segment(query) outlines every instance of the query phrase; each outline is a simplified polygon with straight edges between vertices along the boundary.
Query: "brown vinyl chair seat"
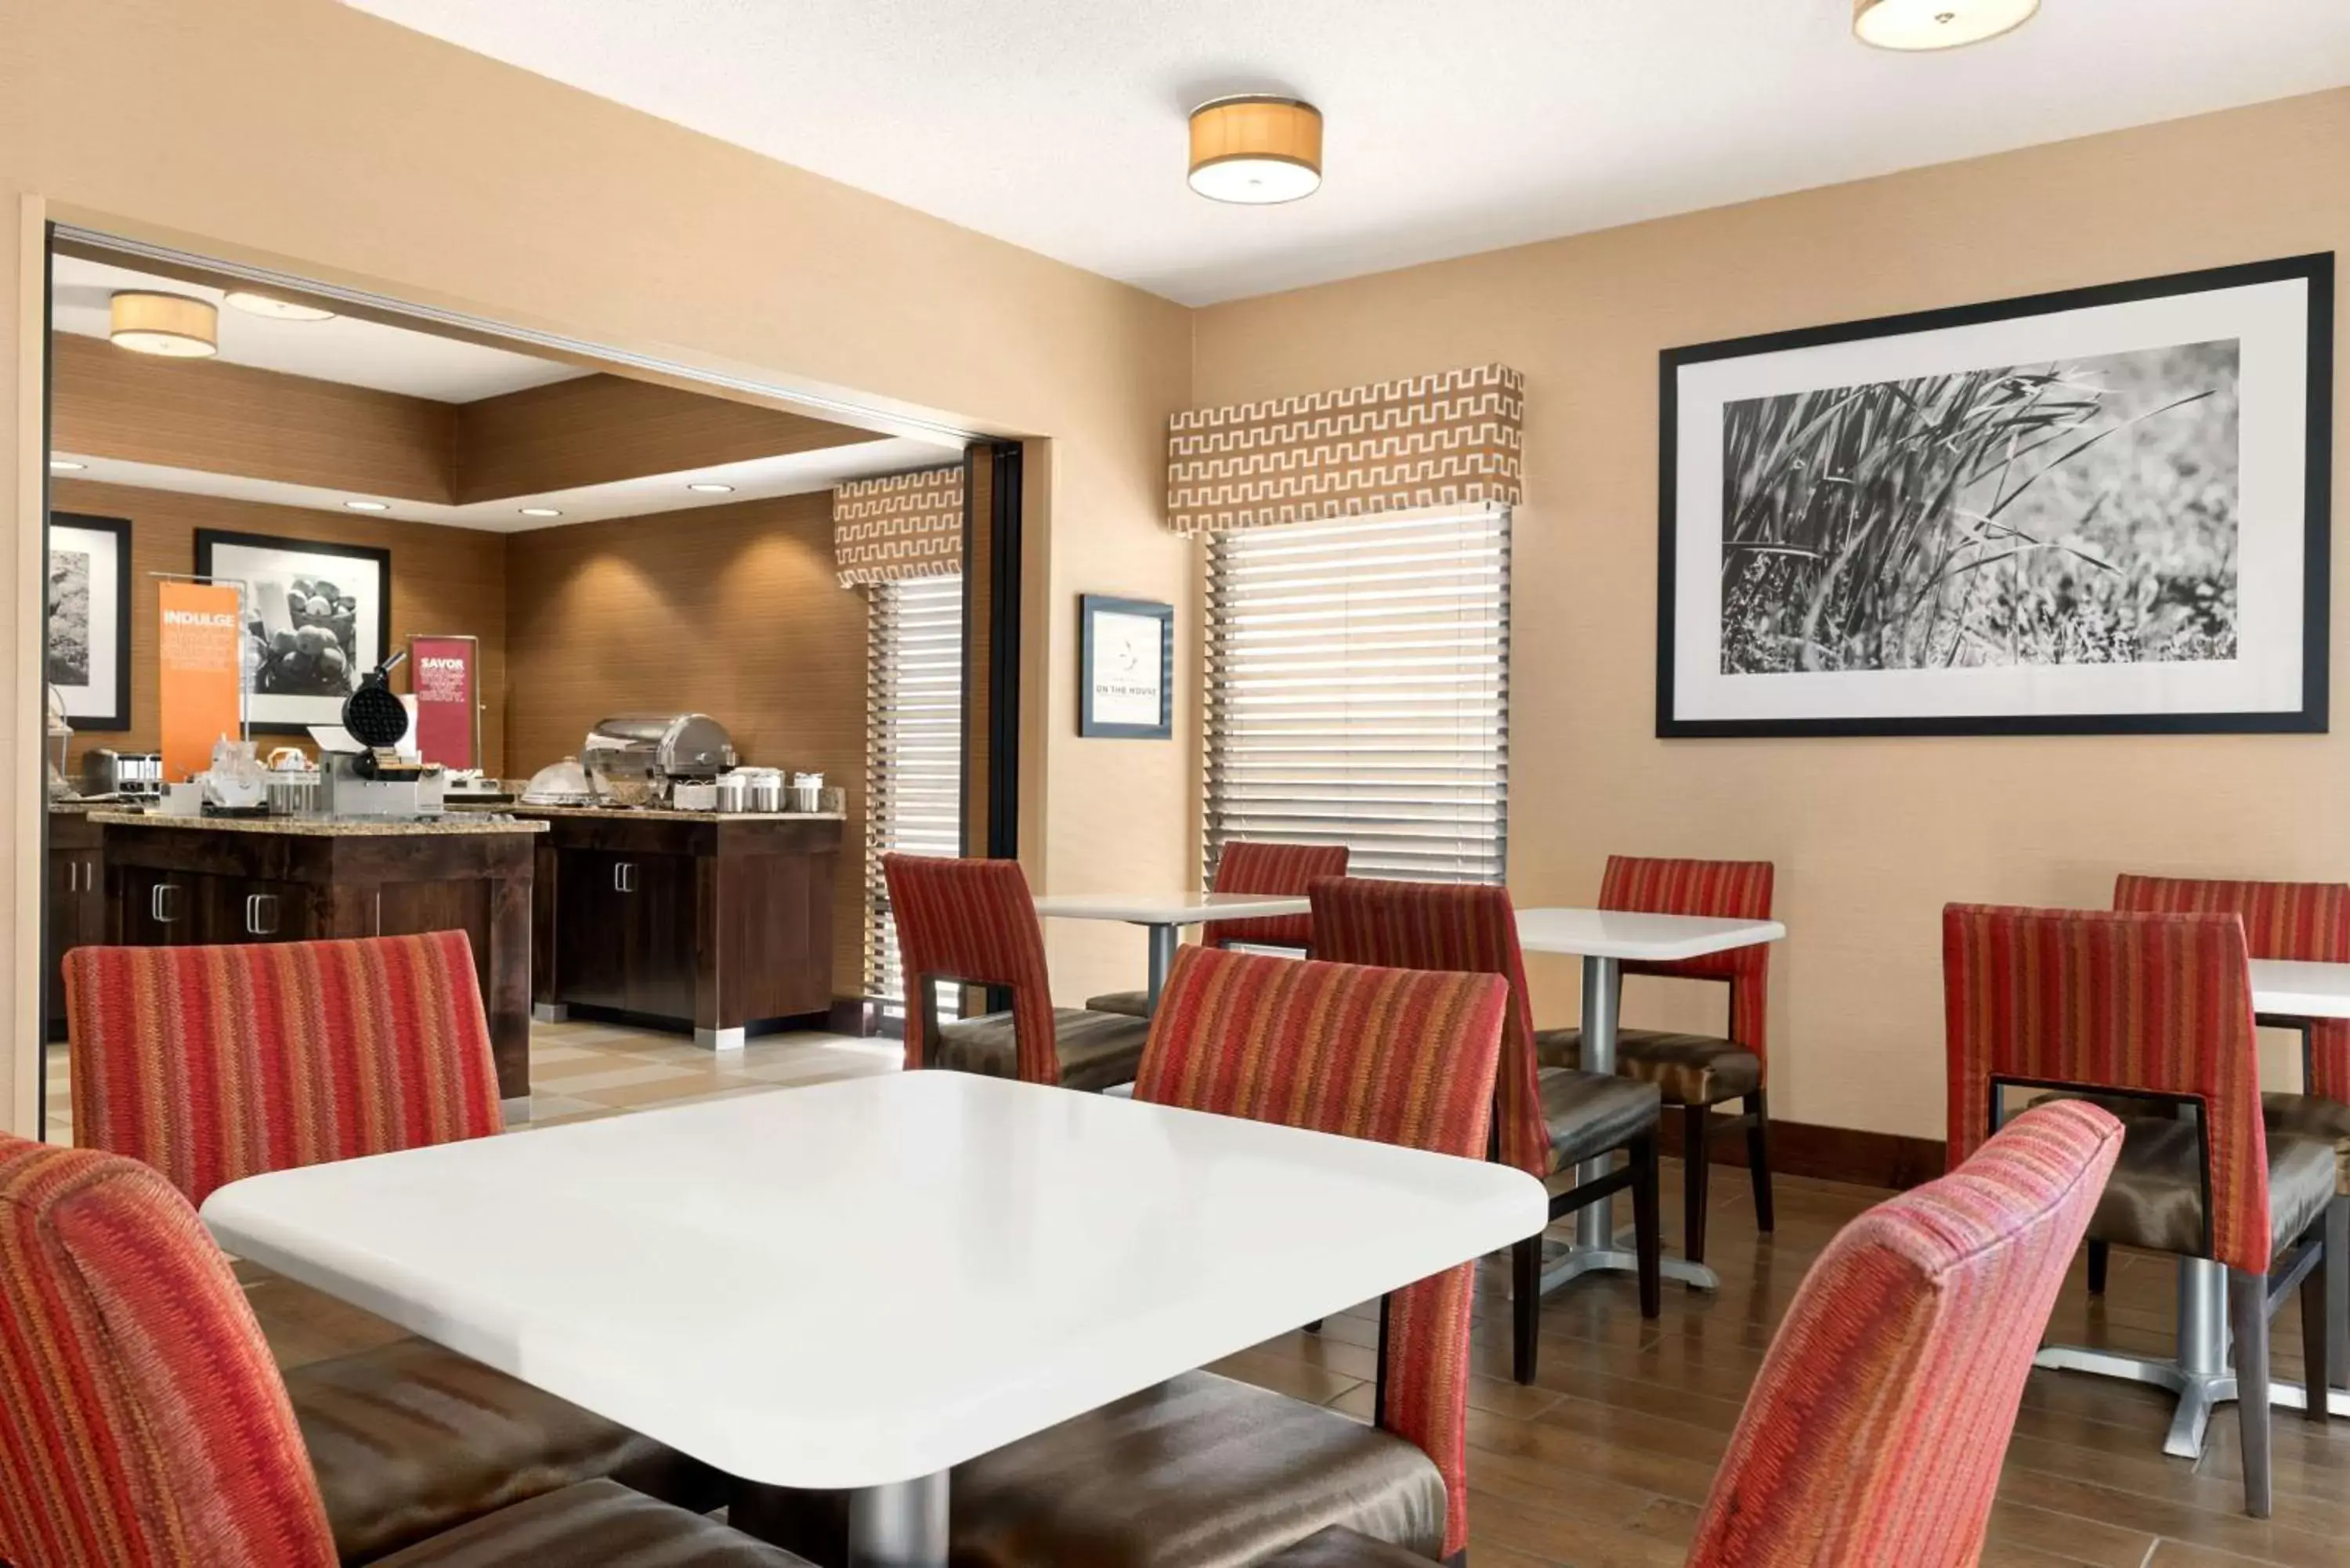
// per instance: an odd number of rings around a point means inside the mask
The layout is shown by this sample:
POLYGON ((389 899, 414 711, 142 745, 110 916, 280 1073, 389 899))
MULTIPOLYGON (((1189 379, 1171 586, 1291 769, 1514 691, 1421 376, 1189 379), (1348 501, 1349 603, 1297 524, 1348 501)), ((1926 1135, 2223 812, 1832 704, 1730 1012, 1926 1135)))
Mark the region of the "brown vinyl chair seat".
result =
POLYGON ((1430 1561, 1440 1556, 1448 1521, 1444 1478, 1425 1451, 1404 1438, 1303 1401, 1196 1370, 955 1468, 951 1487, 951 1561, 962 1568, 1243 1568, 1332 1526, 1344 1526, 1430 1561))
MULTIPOLYGON (((2264 1132, 2271 1140, 2288 1136, 2324 1142, 2334 1148, 2336 1161, 2336 1193, 2350 1194, 2350 1105, 2319 1096, 2278 1092, 2262 1094, 2264 1132)), ((2060 1098, 2082 1098, 2126 1121, 2163 1116, 2154 1101, 2127 1096, 2079 1094, 2059 1091, 2034 1096, 2035 1105, 2060 1098)))
POLYGON ((556 1397, 425 1340, 412 1337, 289 1369, 283 1376, 343 1563, 362 1563, 534 1497, 608 1477, 655 1498, 706 1511, 723 1501, 723 1479, 694 1461, 556 1397))
POLYGON ((1118 1013, 1137 1018, 1148 1018, 1150 1014, 1149 993, 1146 989, 1102 994, 1088 998, 1085 1003, 1086 1011, 1118 1013))
POLYGON ((1544 1068, 1537 1073, 1542 1109, 1553 1149, 1553 1169, 1564 1169, 1620 1147, 1645 1132, 1654 1133, 1662 1110, 1657 1085, 1627 1078, 1565 1068, 1544 1068))
MULTIPOLYGON (((1061 1087, 1095 1092, 1134 1080, 1149 1029, 1149 1018, 1086 1010, 1055 1008, 1053 1012, 1061 1087)), ((1008 1011, 941 1024, 933 1061, 938 1067, 1008 1078, 1018 1076, 1014 1015, 1008 1011)))
MULTIPOLYGON (((2206 1246, 2201 1145, 2192 1122, 2142 1115, 2127 1119, 2122 1151, 2086 1232, 2089 1240, 2187 1256, 2201 1255, 2206 1246)), ((2318 1219, 2336 1191, 2336 1152, 2332 1143, 2286 1134, 2268 1139, 2271 1255, 2280 1255, 2318 1219)))
POLYGON ((712 1520, 667 1504, 611 1481, 600 1480, 571 1485, 502 1510, 381 1559, 378 1568, 811 1568, 805 1559, 729 1529, 712 1520))
MULTIPOLYGON (((1620 1075, 1658 1085, 1667 1105, 1710 1106, 1745 1096, 1762 1087, 1762 1060, 1753 1053, 1723 1037, 1694 1033, 1619 1028, 1617 1044, 1617 1071, 1620 1075)), ((1581 1028, 1571 1027, 1535 1032, 1537 1061, 1544 1066, 1581 1068, 1581 1028)))
POLYGON ((1265 1560, 1261 1568, 1425 1568, 1426 1559, 1388 1542, 1378 1541, 1342 1527, 1330 1527, 1265 1560))

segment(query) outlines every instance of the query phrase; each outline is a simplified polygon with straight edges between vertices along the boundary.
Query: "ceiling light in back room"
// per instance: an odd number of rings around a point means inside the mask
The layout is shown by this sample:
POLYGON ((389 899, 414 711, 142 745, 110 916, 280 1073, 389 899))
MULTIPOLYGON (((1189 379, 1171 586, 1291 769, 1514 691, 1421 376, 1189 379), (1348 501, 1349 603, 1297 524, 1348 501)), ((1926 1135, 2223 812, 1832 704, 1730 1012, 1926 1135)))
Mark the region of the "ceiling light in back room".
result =
POLYGON ((334 319, 337 313, 317 306, 248 290, 230 291, 225 296, 225 304, 248 314, 271 319, 299 322, 315 322, 334 319))
POLYGON ((346 501, 343 504, 348 509, 364 512, 384 512, 390 510, 390 504, 380 500, 353 499, 346 501))
POLYGON ((1861 41, 1884 49, 1909 52, 1947 49, 1988 40, 2018 28, 2037 15, 2041 0, 1855 0, 1853 27, 1861 41))
POLYGON ((207 300, 188 296, 144 290, 116 291, 110 297, 110 342, 125 350, 161 357, 185 358, 210 357, 217 352, 217 307, 207 300))
POLYGON ((546 506, 525 506, 517 509, 520 515, 536 518, 559 518, 564 514, 559 509, 546 506))
POLYGON ((1323 119, 1318 109, 1299 99, 1274 95, 1237 95, 1205 102, 1192 112, 1190 121, 1190 185, 1194 192, 1216 201, 1246 204, 1271 204, 1297 200, 1315 192, 1322 181, 1323 119))
POLYGON ((65 458, 53 457, 48 460, 48 466, 51 472, 83 472, 88 466, 84 462, 65 458))
POLYGON ((688 483, 686 487, 689 491, 699 493, 711 494, 732 493, 735 487, 730 484, 713 482, 696 482, 688 483))

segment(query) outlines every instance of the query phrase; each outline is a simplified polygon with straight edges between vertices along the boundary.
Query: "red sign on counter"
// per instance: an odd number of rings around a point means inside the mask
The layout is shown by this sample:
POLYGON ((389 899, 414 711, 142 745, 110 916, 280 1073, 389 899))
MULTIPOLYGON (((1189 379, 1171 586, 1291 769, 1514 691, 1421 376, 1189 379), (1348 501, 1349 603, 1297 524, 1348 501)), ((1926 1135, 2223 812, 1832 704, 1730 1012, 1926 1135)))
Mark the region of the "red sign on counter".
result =
POLYGON ((416 636, 411 638, 409 668, 417 716, 416 742, 422 760, 454 769, 478 767, 477 640, 470 636, 416 636))

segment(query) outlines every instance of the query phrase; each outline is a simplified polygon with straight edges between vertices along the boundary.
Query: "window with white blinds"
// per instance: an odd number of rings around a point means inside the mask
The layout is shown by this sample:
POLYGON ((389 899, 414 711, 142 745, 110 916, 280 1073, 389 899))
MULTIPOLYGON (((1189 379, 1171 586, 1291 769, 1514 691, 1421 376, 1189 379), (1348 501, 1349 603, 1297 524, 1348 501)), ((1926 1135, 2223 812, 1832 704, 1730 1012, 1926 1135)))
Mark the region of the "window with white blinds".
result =
POLYGON ((1208 557, 1205 857, 1211 872, 1224 842, 1238 838, 1348 845, 1354 873, 1413 879, 1501 882, 1505 875, 1510 545, 1508 511, 1497 510, 1288 524, 1222 533, 1211 538, 1208 557))
POLYGON ((866 993, 893 1013, 902 1011, 903 978, 881 865, 889 851, 956 857, 962 846, 962 581, 960 576, 936 576, 876 584, 868 587, 868 781, 866 845, 866 993))

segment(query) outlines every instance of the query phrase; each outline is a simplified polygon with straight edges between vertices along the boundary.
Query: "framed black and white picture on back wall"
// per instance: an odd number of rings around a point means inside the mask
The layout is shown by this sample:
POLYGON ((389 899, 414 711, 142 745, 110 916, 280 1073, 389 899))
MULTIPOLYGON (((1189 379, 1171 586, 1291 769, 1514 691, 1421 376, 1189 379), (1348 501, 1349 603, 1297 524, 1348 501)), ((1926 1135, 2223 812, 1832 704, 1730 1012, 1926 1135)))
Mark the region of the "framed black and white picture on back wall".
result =
POLYGON ((120 731, 130 728, 131 611, 131 523, 128 520, 55 511, 49 514, 46 680, 60 699, 68 722, 76 731, 120 731))
POLYGON ((2333 266, 2330 253, 1676 349, 1662 355, 1658 726, 1659 736, 2322 732, 2325 730, 2333 266))

